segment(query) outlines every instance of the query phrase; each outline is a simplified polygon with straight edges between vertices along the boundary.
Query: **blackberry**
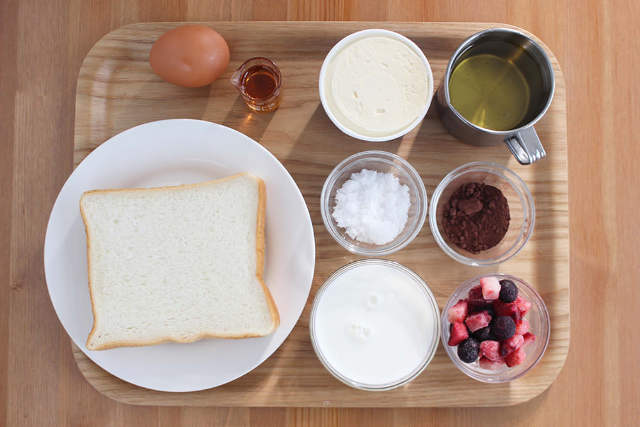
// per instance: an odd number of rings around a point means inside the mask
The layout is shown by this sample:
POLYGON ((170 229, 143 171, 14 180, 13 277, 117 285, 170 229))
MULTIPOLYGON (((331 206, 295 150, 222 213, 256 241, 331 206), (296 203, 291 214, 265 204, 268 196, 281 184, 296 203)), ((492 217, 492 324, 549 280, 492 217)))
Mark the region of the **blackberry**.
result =
POLYGON ((479 343, 474 337, 470 337, 458 345, 457 352, 458 356, 460 360, 466 363, 471 363, 477 360, 479 355, 479 343))
POLYGON ((491 330, 489 326, 482 328, 472 333, 473 337, 480 342, 493 339, 491 332, 491 330))
POLYGON ((496 340, 501 341, 511 338, 515 333, 516 326, 514 320, 509 316, 499 316, 492 321, 490 326, 491 330, 491 333, 496 340))
POLYGON ((518 295, 518 289, 516 285, 510 280, 505 279, 500 281, 501 289, 500 288, 499 299, 502 301, 508 303, 515 301, 518 295))

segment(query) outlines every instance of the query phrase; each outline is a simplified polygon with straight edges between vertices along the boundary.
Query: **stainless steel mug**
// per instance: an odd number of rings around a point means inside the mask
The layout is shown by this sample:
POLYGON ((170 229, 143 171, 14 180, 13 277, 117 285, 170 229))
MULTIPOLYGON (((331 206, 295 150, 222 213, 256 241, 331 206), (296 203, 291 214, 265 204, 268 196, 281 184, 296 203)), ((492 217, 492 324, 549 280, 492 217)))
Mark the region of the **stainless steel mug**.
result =
POLYGON ((476 145, 497 145, 505 142, 513 155, 523 165, 534 163, 547 155, 534 128, 534 124, 547 112, 552 100, 555 86, 553 69, 549 59, 543 48, 523 33, 511 29, 501 28, 494 28, 477 33, 465 40, 457 49, 449 61, 442 83, 437 92, 436 98, 441 120, 446 129, 454 136, 465 143, 476 145), (535 101, 530 104, 524 122, 513 129, 497 131, 481 127, 471 122, 461 115, 451 104, 449 89, 449 82, 453 71, 459 63, 469 56, 471 51, 475 51, 484 44, 492 42, 504 42, 512 44, 525 51, 537 66, 533 72, 535 76, 524 75, 525 79, 536 81, 531 90, 535 92, 535 101))

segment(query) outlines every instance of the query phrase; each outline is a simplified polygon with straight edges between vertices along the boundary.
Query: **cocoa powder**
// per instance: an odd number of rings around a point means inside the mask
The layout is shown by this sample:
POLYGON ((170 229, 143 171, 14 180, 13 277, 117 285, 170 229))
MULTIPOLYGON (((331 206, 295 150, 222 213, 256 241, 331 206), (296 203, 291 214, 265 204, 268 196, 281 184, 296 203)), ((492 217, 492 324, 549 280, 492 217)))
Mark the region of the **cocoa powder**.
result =
POLYGON ((444 208, 442 224, 445 235, 450 242, 463 249, 473 253, 477 253, 494 247, 502 240, 508 230, 510 218, 508 203, 502 192, 496 187, 480 183, 466 183, 453 192, 444 208))

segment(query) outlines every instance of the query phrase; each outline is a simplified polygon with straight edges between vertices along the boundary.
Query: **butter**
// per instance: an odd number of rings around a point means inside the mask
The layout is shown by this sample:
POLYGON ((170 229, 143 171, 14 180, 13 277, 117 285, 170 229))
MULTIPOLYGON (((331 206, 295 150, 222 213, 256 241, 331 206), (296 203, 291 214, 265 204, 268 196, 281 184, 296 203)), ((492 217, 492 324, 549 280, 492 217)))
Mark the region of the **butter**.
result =
POLYGON ((420 56, 406 43, 391 37, 376 35, 359 39, 347 45, 334 56, 328 65, 324 83, 327 101, 331 111, 342 125, 360 134, 374 137, 391 135, 405 129, 423 113, 431 94, 427 92, 432 85, 426 65, 420 56))

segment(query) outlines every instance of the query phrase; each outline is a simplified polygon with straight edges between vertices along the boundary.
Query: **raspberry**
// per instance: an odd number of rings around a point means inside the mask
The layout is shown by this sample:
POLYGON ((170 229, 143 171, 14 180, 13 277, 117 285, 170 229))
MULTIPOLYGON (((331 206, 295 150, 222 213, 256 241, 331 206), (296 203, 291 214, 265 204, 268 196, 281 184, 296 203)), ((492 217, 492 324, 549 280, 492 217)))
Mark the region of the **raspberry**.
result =
POLYGON ((488 312, 489 310, 493 311, 493 307, 491 302, 490 301, 478 300, 470 300, 468 303, 468 313, 472 314, 487 310, 488 312))

